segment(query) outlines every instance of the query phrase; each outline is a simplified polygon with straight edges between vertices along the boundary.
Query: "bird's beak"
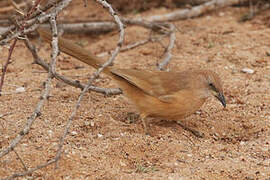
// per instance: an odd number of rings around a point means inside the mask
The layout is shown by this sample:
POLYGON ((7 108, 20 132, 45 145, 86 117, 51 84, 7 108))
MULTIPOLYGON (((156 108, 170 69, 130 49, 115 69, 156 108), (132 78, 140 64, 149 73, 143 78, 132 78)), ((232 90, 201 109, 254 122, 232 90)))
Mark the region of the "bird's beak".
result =
POLYGON ((223 93, 219 92, 221 93, 218 93, 215 97, 221 102, 225 109, 226 105, 226 101, 224 96, 223 93))

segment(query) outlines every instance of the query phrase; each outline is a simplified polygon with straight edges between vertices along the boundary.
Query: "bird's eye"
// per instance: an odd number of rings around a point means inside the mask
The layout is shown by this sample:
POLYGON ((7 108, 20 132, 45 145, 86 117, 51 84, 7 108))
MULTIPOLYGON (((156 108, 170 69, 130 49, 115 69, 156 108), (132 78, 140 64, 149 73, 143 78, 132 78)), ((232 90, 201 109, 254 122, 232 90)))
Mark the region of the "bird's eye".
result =
POLYGON ((217 90, 213 83, 209 83, 209 87, 210 86, 212 90, 217 91, 217 90))

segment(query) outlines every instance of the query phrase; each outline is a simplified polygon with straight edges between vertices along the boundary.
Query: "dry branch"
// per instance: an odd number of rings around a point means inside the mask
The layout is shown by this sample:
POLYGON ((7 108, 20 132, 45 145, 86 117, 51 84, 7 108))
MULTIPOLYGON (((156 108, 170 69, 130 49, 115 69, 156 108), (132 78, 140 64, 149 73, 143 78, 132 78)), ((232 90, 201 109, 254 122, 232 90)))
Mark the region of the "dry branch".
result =
MULTIPOLYGON (((155 42, 160 41, 164 38, 168 36, 167 34, 163 34, 165 35, 161 35, 160 37, 152 37, 150 34, 150 37, 144 40, 138 41, 134 43, 129 44, 125 46, 121 47, 120 52, 124 52, 135 48, 146 44, 150 42, 155 42)), ((107 56, 108 55, 112 54, 112 51, 108 51, 110 52, 104 52, 96 55, 99 57, 107 56)))
POLYGON ((146 18, 149 21, 171 21, 182 20, 184 19, 197 17, 207 12, 215 10, 229 6, 241 3, 244 1, 258 1, 256 0, 213 0, 208 2, 207 2, 198 6, 193 7, 189 9, 183 9, 174 11, 174 12, 162 15, 157 15, 146 18))
POLYGON ((258 14, 259 14, 264 11, 270 8, 270 3, 264 3, 258 2, 257 4, 253 5, 251 1, 250 3, 249 12, 243 15, 240 19, 241 22, 247 21, 252 19, 258 14))
MULTIPOLYGON (((72 23, 65 23, 61 24, 61 21, 59 22, 60 26, 61 30, 62 30, 66 33, 70 33, 74 34, 78 33, 82 34, 83 33, 90 33, 97 34, 109 32, 114 30, 117 29, 117 25, 115 23, 111 22, 90 22, 72 23)), ((7 32, 10 28, 11 27, 0 27, 0 34, 3 33, 7 32)), ((45 28, 49 28, 50 27, 49 24, 42 24, 41 27, 45 28)), ((6 23, 9 21, 3 21, 2 23, 6 23)), ((1 21, 0 23, 1 24, 1 21)))
POLYGON ((99 75, 103 70, 103 69, 112 64, 114 60, 119 52, 124 40, 124 28, 123 24, 120 19, 116 14, 110 4, 109 4, 104 0, 97 0, 98 3, 102 4, 103 7, 107 8, 110 13, 113 17, 119 28, 120 32, 119 40, 115 49, 108 61, 103 64, 92 76, 89 80, 86 87, 83 90, 80 94, 80 95, 70 117, 68 121, 65 129, 63 134, 60 139, 57 154, 55 158, 56 159, 60 159, 61 153, 62 153, 62 149, 65 138, 67 135, 71 124, 76 114, 78 109, 80 106, 81 101, 86 92, 90 89, 89 88, 93 82, 99 75))
POLYGON ((165 70, 165 68, 168 64, 171 59, 172 56, 171 51, 173 49, 176 37, 175 36, 175 28, 173 24, 168 24, 169 28, 170 39, 168 47, 165 49, 164 58, 164 60, 160 63, 158 65, 158 69, 161 70, 165 70))
MULTIPOLYGON (((34 63, 38 64, 48 72, 49 70, 49 65, 41 58, 37 55, 37 51, 35 47, 31 44, 29 40, 27 39, 25 42, 26 45, 32 54, 32 55, 34 58, 34 63)), ((80 81, 70 79, 56 72, 53 74, 55 78, 67 84, 80 89, 83 90, 86 86, 85 84, 81 84, 80 81)), ((89 89, 89 91, 93 91, 99 93, 101 93, 105 95, 118 95, 122 93, 122 91, 118 88, 103 88, 94 86, 90 86, 89 89)))
MULTIPOLYGON (((0 10, 1 15, 2 14, 7 13, 14 10, 14 7, 12 6, 8 6, 6 7, 1 7, 0 10)), ((19 9, 20 7, 20 9, 26 6, 26 4, 27 3, 23 2, 19 4, 16 4, 19 9)))
POLYGON ((0 96, 1 96, 3 84, 4 84, 4 80, 7 69, 8 66, 11 60, 11 56, 12 54, 17 41, 17 39, 15 39, 12 44, 10 48, 9 47, 9 52, 8 57, 4 66, 3 67, 1 76, 0 85, 0 96))
MULTIPOLYGON (((5 179, 11 179, 17 177, 23 176, 31 173, 39 169, 47 166, 53 163, 57 163, 60 158, 64 141, 66 136, 67 136, 70 126, 75 115, 80 105, 80 103, 84 95, 89 89, 89 88, 93 82, 99 75, 103 69, 111 64, 119 52, 124 40, 124 30, 123 25, 120 19, 115 13, 114 11, 109 4, 105 1, 102 1, 96 0, 100 3, 105 7, 109 9, 109 11, 114 18, 119 27, 120 31, 120 37, 115 50, 112 54, 111 58, 101 67, 96 71, 89 80, 88 84, 83 90, 80 95, 72 113, 68 121, 65 129, 59 141, 59 144, 57 153, 55 157, 51 160, 47 162, 29 170, 27 170, 21 173, 16 173, 11 176, 10 176, 5 179)), ((45 84, 45 88, 44 93, 39 103, 37 104, 43 104, 45 100, 48 96, 50 87, 50 83, 55 73, 55 64, 56 58, 58 54, 57 35, 57 31, 55 18, 57 14, 55 11, 51 16, 50 20, 52 28, 52 35, 53 33, 52 42, 52 57, 51 62, 49 66, 49 69, 48 78, 45 84)), ((35 118, 31 118, 31 122, 26 125, 28 129, 28 131, 26 132, 20 133, 20 138, 21 138, 26 134, 29 132, 30 127, 33 122, 35 118)), ((28 40, 26 40, 26 43, 30 50, 34 52, 33 49, 33 45, 32 47, 28 40)), ((39 56, 35 53, 32 53, 35 59, 39 56)), ((40 114, 40 107, 36 114, 40 114)))
MULTIPOLYGON (((123 18, 121 19, 125 24, 142 26, 146 28, 153 29, 157 27, 157 24, 154 23, 154 21, 173 21, 196 17, 206 13, 207 12, 228 6, 239 4, 250 1, 252 2, 256 2, 259 0, 213 0, 209 1, 205 1, 206 3, 194 7, 186 9, 182 9, 174 11, 174 12, 162 15, 157 15, 151 16, 146 18, 148 21, 143 21, 143 19, 131 19, 123 18)), ((88 22, 72 23, 62 23, 61 27, 65 32, 70 33, 102 33, 111 31, 117 28, 116 24, 112 22, 92 22, 88 22)), ((39 15, 39 17, 26 21, 26 28, 36 23, 43 23, 48 20, 49 17, 41 17, 40 13, 36 13, 30 17, 32 18, 39 15)), ((15 30, 14 26, 8 27, 0 27, 0 45, 5 43, 8 41, 2 41, 10 32, 15 30)), ((50 3, 46 6, 41 8, 40 11, 45 11, 52 7, 52 3, 50 3)), ((60 2, 60 0, 55 0, 56 3, 60 2)), ((7 21, 2 22, 7 24, 7 21)), ((43 26, 48 27, 48 24, 43 26)), ((23 33, 30 32, 27 31, 23 33)))
MULTIPOLYGON (((44 84, 44 90, 40 98, 40 100, 37 104, 35 109, 31 116, 28 118, 26 123, 23 129, 18 134, 11 142, 8 147, 1 150, 0 154, 0 158, 6 155, 15 148, 25 135, 29 133, 31 127, 36 118, 41 115, 41 110, 49 95, 50 90, 50 86, 53 76, 52 71, 54 73, 56 56, 58 55, 58 53, 57 44, 55 48, 55 43, 53 43, 54 45, 52 56, 52 58, 49 69, 48 77, 44 84)), ((52 24, 54 24, 53 18, 66 6, 72 1, 70 0, 63 0, 62 6, 59 7, 54 9, 55 10, 54 12, 49 15, 52 19, 52 24)), ((20 176, 20 173, 19 174, 15 174, 7 178, 8 179, 9 179, 20 176)), ((30 174, 32 169, 21 173, 22 174, 30 174)), ((24 29, 22 27, 20 30, 24 29)), ((55 27, 56 29, 56 24, 55 27)))
MULTIPOLYGON (((58 13, 65 7, 67 6, 67 1, 63 0, 57 0, 54 2, 57 2, 57 7, 56 5, 54 9, 53 7, 51 10, 50 8, 53 6, 53 3, 47 3, 49 4, 45 7, 50 10, 46 13, 42 13, 44 12, 40 10, 42 9, 35 8, 33 8, 37 10, 33 12, 33 13, 29 15, 28 19, 24 20, 22 20, 23 22, 22 24, 24 28, 23 30, 16 31, 16 27, 14 25, 9 27, 8 30, 0 35, 0 45, 2 45, 6 44, 13 39, 29 33, 34 31, 39 25, 49 20, 51 14, 55 12, 58 13)), ((21 22, 20 18, 18 21, 19 22, 21 22)))
POLYGON ((4 180, 9 180, 13 179, 17 177, 22 177, 30 174, 34 172, 35 172, 35 171, 48 166, 49 165, 53 163, 55 163, 56 160, 54 159, 51 160, 45 163, 39 165, 34 168, 29 169, 26 171, 20 173, 16 173, 8 177, 3 179, 4 180))

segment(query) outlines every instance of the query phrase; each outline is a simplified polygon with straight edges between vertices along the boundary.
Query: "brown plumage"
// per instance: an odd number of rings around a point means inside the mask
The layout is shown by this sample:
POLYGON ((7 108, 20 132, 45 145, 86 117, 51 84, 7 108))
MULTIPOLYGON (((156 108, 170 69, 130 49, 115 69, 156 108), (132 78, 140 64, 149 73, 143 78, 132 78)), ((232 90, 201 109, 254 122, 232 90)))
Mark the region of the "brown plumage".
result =
MULTIPOLYGON (((208 97, 215 96, 222 104, 225 108, 226 104, 225 99, 223 95, 223 91, 221 81, 217 74, 212 71, 206 70, 196 70, 180 72, 174 72, 152 71, 144 70, 122 69, 111 67, 107 67, 103 71, 114 79, 123 91, 124 95, 128 97, 136 106, 140 113, 144 127, 145 133, 149 132, 148 124, 146 118, 148 116, 159 117, 171 120, 178 120, 192 114, 200 108, 208 97)), ((93 55, 88 51, 82 48, 70 41, 63 38, 59 37, 59 47, 61 51, 76 58, 81 61, 95 68, 100 67, 105 61, 93 55)), ((51 42, 51 34, 43 29, 38 29, 39 33, 46 42, 51 42)))

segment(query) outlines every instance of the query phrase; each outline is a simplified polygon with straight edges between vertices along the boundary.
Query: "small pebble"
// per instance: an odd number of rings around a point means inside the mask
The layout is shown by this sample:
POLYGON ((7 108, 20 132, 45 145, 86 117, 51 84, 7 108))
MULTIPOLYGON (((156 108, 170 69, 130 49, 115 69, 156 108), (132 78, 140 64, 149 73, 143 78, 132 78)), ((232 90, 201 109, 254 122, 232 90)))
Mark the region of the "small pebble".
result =
POLYGON ((124 164, 124 162, 120 160, 120 166, 127 166, 125 162, 124 164))
POLYGON ((72 131, 71 134, 72 135, 74 136, 78 134, 76 131, 72 131))
POLYGON ((53 134, 53 131, 52 130, 48 130, 48 133, 51 138, 53 134))
POLYGON ((91 121, 90 124, 91 127, 94 127, 95 125, 94 121, 91 121))
POLYGON ((241 71, 244 73, 253 74, 254 72, 254 70, 249 68, 243 68, 241 71))
POLYGON ((225 15, 223 12, 220 12, 219 15, 221 17, 225 15))
POLYGON ((23 87, 19 87, 17 88, 16 89, 16 93, 20 93, 25 92, 25 88, 23 87))
POLYGON ((245 143, 246 142, 242 141, 241 140, 240 145, 245 145, 245 143))

